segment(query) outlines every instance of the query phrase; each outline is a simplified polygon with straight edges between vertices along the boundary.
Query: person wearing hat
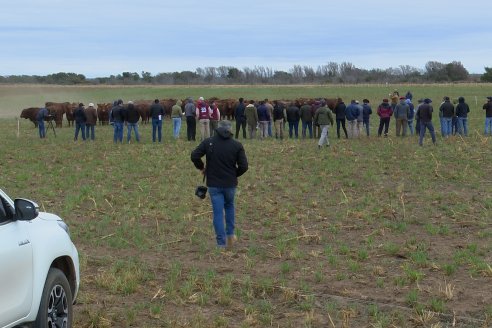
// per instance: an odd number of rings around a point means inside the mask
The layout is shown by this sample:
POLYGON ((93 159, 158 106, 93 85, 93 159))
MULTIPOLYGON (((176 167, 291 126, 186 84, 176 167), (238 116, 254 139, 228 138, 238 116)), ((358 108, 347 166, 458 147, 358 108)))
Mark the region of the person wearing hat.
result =
POLYGON ((485 135, 490 134, 488 135, 492 136, 492 96, 489 96, 488 98, 487 96, 488 102, 483 105, 483 110, 485 110, 486 117, 485 120, 485 124, 484 133, 485 135))
POLYGON ((74 111, 75 129, 74 141, 78 141, 78 137, 79 131, 81 131, 82 137, 82 138, 85 142, 86 138, 85 131, 86 115, 84 111, 84 107, 83 103, 79 103, 79 104, 76 110, 74 111))
POLYGON ((405 137, 406 135, 408 123, 408 118, 410 110, 410 106, 407 104, 406 99, 405 97, 400 97, 399 99, 399 103, 395 106, 394 111, 394 115, 396 123, 396 136, 399 137, 400 135, 401 130, 403 130, 402 132, 402 136, 405 137))
POLYGON ((470 111, 468 104, 465 102, 465 98, 463 97, 459 97, 458 100, 458 104, 456 107, 456 115, 458 122, 458 133, 461 135, 468 136, 468 114, 470 111))
POLYGON ((95 139, 95 127, 97 120, 97 113, 93 103, 89 103, 88 107, 86 108, 85 109, 86 121, 85 125, 86 131, 86 136, 88 140, 90 138, 93 142, 95 139))
POLYGON ((450 98, 446 95, 443 102, 440 106, 439 110, 441 114, 443 127, 442 129, 443 137, 449 137, 452 133, 452 119, 454 115, 455 111, 454 105, 450 102, 450 98))
POLYGON ((321 107, 318 108, 314 116, 314 124, 320 127, 321 131, 321 135, 317 145, 320 150, 326 143, 327 148, 330 144, 328 138, 328 131, 329 125, 333 126, 334 122, 331 111, 326 104, 326 100, 321 100, 321 107))
POLYGON ((423 147, 423 139, 425 135, 425 130, 428 129, 430 133, 432 138, 433 144, 436 144, 436 140, 435 131, 432 122, 432 116, 433 108, 431 104, 432 103, 431 99, 427 98, 423 101, 425 102, 419 106, 416 116, 418 117, 420 122, 420 126, 419 145, 423 147))

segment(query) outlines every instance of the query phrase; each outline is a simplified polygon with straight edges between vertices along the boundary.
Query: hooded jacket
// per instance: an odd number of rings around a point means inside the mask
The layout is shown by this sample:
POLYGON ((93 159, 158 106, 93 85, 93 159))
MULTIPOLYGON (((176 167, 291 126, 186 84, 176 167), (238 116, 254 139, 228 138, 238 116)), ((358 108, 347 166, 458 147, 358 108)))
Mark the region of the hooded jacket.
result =
POLYGON ((334 121, 333 120, 332 114, 330 109, 325 105, 326 106, 320 107, 318 108, 315 114, 314 119, 315 124, 320 126, 325 125, 329 125, 329 124, 333 125, 334 121))
POLYGON ((408 104, 407 104, 405 100, 400 100, 400 101, 395 107, 394 111, 394 115, 395 119, 408 119, 410 108, 408 104))
POLYGON ((249 126, 256 127, 257 124, 259 120, 258 119, 258 115, 256 107, 252 104, 248 104, 245 109, 245 113, 246 121, 249 126))
POLYGON ((182 103, 179 99, 176 104, 172 107, 171 112, 171 117, 174 118, 181 118, 182 114, 183 114, 182 111, 181 107, 182 103))
POLYGON ((334 110, 335 116, 336 114, 336 119, 345 119, 345 114, 346 106, 344 102, 342 101, 340 102, 338 102, 334 110))
POLYGON ((467 116, 470 111, 468 104, 465 103, 465 99, 463 97, 459 97, 458 102, 459 100, 459 104, 456 107, 456 116, 459 117, 463 118, 467 118, 467 116))
POLYGON ((439 110, 442 114, 442 117, 447 118, 452 118, 454 115, 454 107, 449 100, 445 100, 441 105, 439 109, 439 110))
POLYGON ((134 124, 139 122, 140 116, 139 112, 137 111, 134 105, 135 104, 128 104, 126 112, 126 121, 129 123, 134 124))
POLYGON ((348 121, 352 121, 356 120, 359 115, 360 111, 360 110, 357 104, 354 102, 355 103, 351 103, 348 107, 347 105, 345 112, 345 116, 348 121))
POLYGON ((389 103, 385 102, 384 102, 379 105, 377 112, 378 116, 382 119, 391 117, 393 113, 393 110, 389 103))
POLYGON ((232 138, 232 133, 226 128, 220 127, 216 129, 216 135, 206 139, 200 143, 196 149, 191 152, 191 160, 194 164, 196 168, 201 170, 206 167, 206 181, 208 187, 229 188, 236 187, 238 183, 238 177, 244 174, 248 169, 248 161, 242 144, 236 140, 232 138), (206 166, 201 158, 206 155, 206 166))

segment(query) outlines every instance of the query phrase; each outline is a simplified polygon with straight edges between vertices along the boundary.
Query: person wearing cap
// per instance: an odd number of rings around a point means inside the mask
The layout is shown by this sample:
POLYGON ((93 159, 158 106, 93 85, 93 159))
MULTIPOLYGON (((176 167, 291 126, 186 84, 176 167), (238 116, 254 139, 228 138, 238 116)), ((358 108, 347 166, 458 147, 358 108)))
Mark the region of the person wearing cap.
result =
POLYGON ((185 112, 187 127, 187 140, 190 141, 195 141, 196 137, 196 108, 192 98, 190 97, 189 97, 185 106, 185 112))
POLYGON ((357 128, 357 118, 359 115, 360 111, 359 107, 356 102, 356 100, 351 100, 351 101, 350 105, 346 107, 345 116, 347 121, 348 129, 348 138, 356 138, 358 137, 357 128))
POLYGON ((254 104, 255 102, 254 100, 250 100, 248 105, 245 107, 245 111, 244 114, 246 119, 248 130, 249 138, 253 140, 256 136, 256 129, 259 121, 258 114, 257 110, 254 104))
POLYGON ((140 142, 140 138, 138 128, 138 122, 140 118, 140 114, 135 107, 134 103, 132 101, 128 101, 128 104, 125 113, 125 120, 127 123, 127 143, 130 143, 132 130, 133 130, 135 134, 135 138, 137 142, 140 142))
POLYGON ((86 136, 88 140, 90 138, 93 142, 95 139, 95 127, 97 120, 97 113, 93 103, 89 103, 88 107, 84 109, 86 116, 86 121, 85 125, 86 131, 86 136))
POLYGON ((423 146, 423 139, 425 135, 425 130, 428 129, 431 135, 433 144, 436 145, 436 140, 435 131, 432 122, 432 116, 433 108, 431 104, 432 103, 431 99, 427 98, 422 103, 418 108, 416 115, 419 119, 420 123, 419 144, 421 146, 423 146))
POLYGON ((79 103, 79 104, 76 110, 74 111, 75 129, 74 141, 78 141, 78 137, 79 131, 81 131, 82 137, 82 138, 85 142, 86 138, 85 131, 86 115, 84 111, 84 107, 83 103, 79 103))
POLYGON ((389 127, 390 119, 393 113, 393 110, 389 103, 388 99, 384 98, 382 102, 378 107, 377 113, 380 118, 380 122, 378 130, 378 136, 380 137, 383 131, 383 126, 384 128, 384 136, 387 137, 388 135, 388 131, 389 127))
POLYGON ((485 118, 485 123, 484 134, 492 136, 492 96, 489 96, 488 98, 487 96, 488 102, 483 105, 483 110, 485 110, 486 117, 485 118))
POLYGON ((452 117, 453 119, 455 109, 453 104, 450 102, 450 98, 446 95, 443 102, 440 106, 439 110, 442 117, 442 121, 443 127, 442 129, 443 137, 449 137, 452 133, 452 117))
POLYGON ((394 111, 394 115, 396 123, 396 136, 399 137, 400 135, 401 130, 403 130, 402 132, 402 136, 405 137, 406 135, 408 123, 408 119, 410 108, 408 104, 406 102, 406 98, 404 97, 400 97, 399 99, 399 103, 395 106, 394 111))
POLYGON ((458 133, 463 136, 468 136, 468 114, 470 111, 468 104, 465 102, 465 98, 463 97, 459 97, 458 100, 458 104, 456 107, 456 115, 458 122, 458 133))
POLYGON ((223 120, 218 123, 217 133, 212 137, 206 139, 199 144, 192 152, 190 158, 196 168, 205 176, 211 202, 213 215, 213 226, 215 231, 217 248, 221 250, 227 249, 231 249, 236 239, 235 232, 235 196, 238 183, 238 178, 244 174, 248 169, 248 162, 243 145, 238 141, 233 138, 232 127, 231 121, 223 120), (206 163, 201 160, 205 155, 206 163))

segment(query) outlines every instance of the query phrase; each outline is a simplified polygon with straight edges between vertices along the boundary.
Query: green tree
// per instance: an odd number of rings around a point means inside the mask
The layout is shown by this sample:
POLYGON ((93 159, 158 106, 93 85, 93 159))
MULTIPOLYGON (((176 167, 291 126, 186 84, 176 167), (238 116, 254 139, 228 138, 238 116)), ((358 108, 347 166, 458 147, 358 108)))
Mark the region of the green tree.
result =
POLYGON ((484 82, 492 82, 492 67, 485 67, 485 73, 481 75, 480 79, 484 82))

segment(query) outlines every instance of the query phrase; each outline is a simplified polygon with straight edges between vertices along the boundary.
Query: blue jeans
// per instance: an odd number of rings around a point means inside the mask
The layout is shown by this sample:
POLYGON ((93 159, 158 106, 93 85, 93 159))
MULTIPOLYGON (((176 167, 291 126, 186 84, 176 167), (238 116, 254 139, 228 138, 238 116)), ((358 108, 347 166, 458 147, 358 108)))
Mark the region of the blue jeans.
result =
POLYGON ((422 146, 423 144, 423 140, 425 133, 426 128, 429 129, 430 135, 431 133, 432 140, 435 145, 436 141, 436 138, 434 128, 432 124, 432 122, 422 122, 421 120, 420 125, 420 130, 419 145, 422 146))
POLYGON ((413 119, 409 119, 408 121, 408 125, 410 132, 411 135, 414 135, 414 132, 413 119))
POLYGON ((369 119, 364 119, 363 122, 364 127, 365 125, 366 135, 369 136, 370 134, 370 123, 369 119))
POLYGON ((178 118, 172 118, 173 124, 173 135, 176 140, 179 137, 182 120, 179 116, 178 118))
POLYGON ((485 135, 490 134, 492 137, 492 117, 486 117, 485 120, 485 126, 484 133, 485 135))
POLYGON ((442 120, 444 126, 443 129, 443 136, 445 136, 446 137, 451 135, 452 133, 452 118, 450 117, 443 117, 442 120))
POLYGON ((468 136, 468 125, 467 121, 468 121, 467 117, 458 117, 458 132, 461 136, 462 135, 468 136))
POLYGON ((86 140, 85 129, 85 123, 82 123, 76 122, 74 141, 78 139, 79 130, 80 130, 82 135, 82 139, 85 141, 86 140))
POLYGON ((134 130, 136 141, 139 142, 140 140, 138 129, 138 123, 127 123, 127 142, 130 142, 131 138, 131 134, 132 130, 134 130))
POLYGON ((93 140, 95 139, 95 126, 91 124, 86 124, 86 136, 88 140, 90 135, 90 139, 93 140))
POLYGON ((442 117, 438 118, 440 119, 440 123, 441 133, 442 136, 445 136, 445 125, 444 118, 442 117))
POLYGON ((44 120, 39 120, 38 122, 37 120, 39 130, 39 134, 40 138, 45 138, 46 136, 46 132, 44 122, 44 120))
POLYGON ((305 138, 306 136, 306 129, 310 130, 309 131, 309 137, 312 138, 313 138, 312 123, 312 121, 302 121, 302 137, 305 138))
POLYGON ((273 136, 272 131, 272 121, 270 121, 272 120, 268 121, 268 136, 271 137, 273 136))
POLYGON ((114 142, 115 143, 119 142, 122 143, 123 137, 123 122, 114 122, 114 134, 113 138, 114 142))
POLYGON ((216 242, 219 247, 226 247, 226 236, 234 236, 235 218, 235 207, 234 202, 236 187, 229 188, 213 187, 209 187, 208 189, 213 210, 213 224, 216 235, 216 242), (225 214, 225 221, 224 218, 224 212, 225 214))
POLYGON ((295 138, 298 138, 298 126, 299 121, 295 121, 293 122, 288 122, 289 126, 289 137, 292 138, 293 136, 293 129, 295 133, 295 138))
POLYGON ((158 135, 158 141, 161 142, 162 140, 162 120, 152 118, 152 138, 153 142, 156 142, 156 131, 158 135))

